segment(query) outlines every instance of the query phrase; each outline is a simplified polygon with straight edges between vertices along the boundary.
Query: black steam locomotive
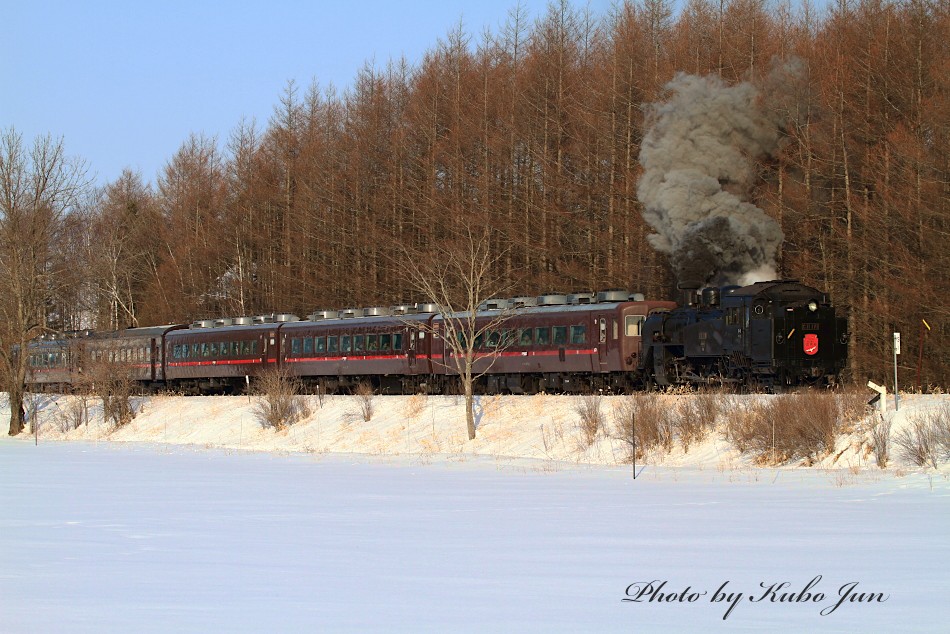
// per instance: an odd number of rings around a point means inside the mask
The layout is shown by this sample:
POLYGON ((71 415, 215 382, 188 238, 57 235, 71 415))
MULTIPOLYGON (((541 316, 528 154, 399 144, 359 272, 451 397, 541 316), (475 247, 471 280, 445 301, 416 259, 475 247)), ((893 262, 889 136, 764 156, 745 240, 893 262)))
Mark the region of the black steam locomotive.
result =
POLYGON ((685 289, 685 305, 673 311, 652 314, 644 324, 642 370, 644 377, 660 387, 689 384, 724 383, 742 384, 754 389, 779 389, 795 385, 826 385, 834 383, 846 364, 848 340, 847 320, 837 315, 826 294, 793 280, 760 282, 746 287, 730 286, 721 288, 685 289))

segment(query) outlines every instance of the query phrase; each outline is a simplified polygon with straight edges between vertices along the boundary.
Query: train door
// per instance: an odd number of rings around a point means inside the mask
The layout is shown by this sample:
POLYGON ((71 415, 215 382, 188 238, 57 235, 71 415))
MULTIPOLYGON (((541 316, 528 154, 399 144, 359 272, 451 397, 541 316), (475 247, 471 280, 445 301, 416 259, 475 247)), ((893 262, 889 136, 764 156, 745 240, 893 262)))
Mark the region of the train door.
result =
POLYGON ((417 339, 418 329, 407 327, 404 332, 404 337, 407 342, 407 359, 410 373, 415 373, 417 366, 417 339))
POLYGON ((608 322, 605 316, 596 320, 597 346, 600 371, 607 371, 608 347, 608 322))
POLYGON ((267 367, 268 364, 275 364, 278 362, 280 347, 276 329, 268 332, 264 334, 262 363, 267 367))
POLYGON ((149 339, 149 353, 148 360, 149 368, 148 372, 149 380, 153 382, 157 380, 157 370, 160 366, 159 357, 161 348, 159 339, 153 337, 149 339))

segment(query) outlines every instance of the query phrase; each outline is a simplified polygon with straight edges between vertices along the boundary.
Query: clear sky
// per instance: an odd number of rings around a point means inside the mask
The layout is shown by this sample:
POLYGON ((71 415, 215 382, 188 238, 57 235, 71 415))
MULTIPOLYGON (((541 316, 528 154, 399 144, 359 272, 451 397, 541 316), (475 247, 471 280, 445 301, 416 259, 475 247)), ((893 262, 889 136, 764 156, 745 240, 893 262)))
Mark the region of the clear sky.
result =
MULTIPOLYGON (((0 0, 0 129, 16 128, 28 142, 41 133, 64 138, 67 153, 85 159, 92 177, 101 185, 116 179, 125 166, 141 172, 146 181, 154 182, 158 172, 193 131, 216 136, 222 144, 243 117, 265 126, 290 78, 305 89, 313 80, 345 90, 367 60, 380 67, 403 55, 414 64, 461 20, 467 32, 478 38, 485 28, 497 32, 518 0, 289 1, 285 0, 180 1, 92 0, 0 0)), ((548 0, 520 0, 532 20, 544 15, 548 0)), ((589 0, 595 15, 606 14, 611 0, 589 0)), ((574 0, 574 6, 585 6, 584 0, 574 0)))

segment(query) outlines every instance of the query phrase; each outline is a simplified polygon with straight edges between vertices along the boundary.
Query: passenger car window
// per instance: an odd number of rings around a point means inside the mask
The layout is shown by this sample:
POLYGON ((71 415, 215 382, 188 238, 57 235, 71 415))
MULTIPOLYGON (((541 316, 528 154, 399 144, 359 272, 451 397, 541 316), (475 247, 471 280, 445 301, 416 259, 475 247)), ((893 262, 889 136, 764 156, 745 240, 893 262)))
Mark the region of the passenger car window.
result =
POLYGON ((641 336, 642 328, 644 317, 639 315, 629 315, 625 317, 625 336, 631 337, 634 336, 641 336))
POLYGON ((582 325, 576 326, 570 326, 570 344, 582 344, 586 343, 586 326, 582 325))
POLYGON ((547 327, 535 328, 535 340, 538 345, 550 345, 550 329, 547 327))
POLYGON ((564 345, 567 341, 567 326, 554 326, 553 329, 553 345, 564 345))

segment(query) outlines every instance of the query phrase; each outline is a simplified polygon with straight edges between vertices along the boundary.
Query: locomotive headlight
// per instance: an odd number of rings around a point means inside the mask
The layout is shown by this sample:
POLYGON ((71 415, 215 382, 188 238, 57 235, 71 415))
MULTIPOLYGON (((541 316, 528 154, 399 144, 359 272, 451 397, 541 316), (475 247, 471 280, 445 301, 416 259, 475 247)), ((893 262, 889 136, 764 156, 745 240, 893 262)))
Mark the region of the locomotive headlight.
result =
POLYGON ((818 307, 818 304, 814 301, 810 301, 807 306, 809 310, 813 312, 817 311, 818 307))

